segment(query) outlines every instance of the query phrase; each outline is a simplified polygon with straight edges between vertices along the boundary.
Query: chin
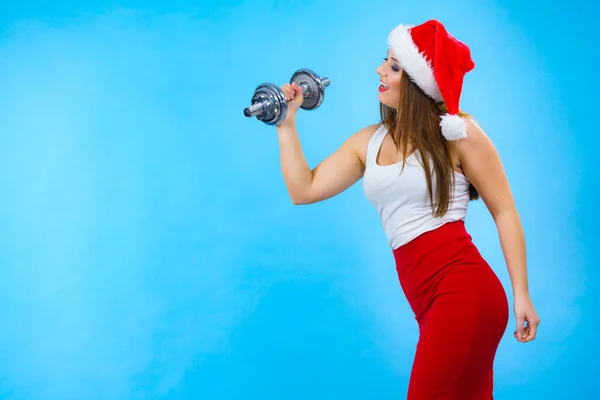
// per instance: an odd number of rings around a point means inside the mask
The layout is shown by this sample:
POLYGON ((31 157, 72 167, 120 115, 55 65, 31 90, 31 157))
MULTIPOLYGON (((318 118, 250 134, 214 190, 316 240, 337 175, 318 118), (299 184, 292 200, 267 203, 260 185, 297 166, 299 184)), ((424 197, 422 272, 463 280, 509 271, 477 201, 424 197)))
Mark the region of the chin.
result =
POLYGON ((391 104, 391 102, 387 101, 386 100, 381 98, 380 96, 379 99, 380 103, 382 103, 382 104, 391 108, 396 108, 396 106, 391 104))
POLYGON ((388 94, 384 92, 384 93, 379 92, 378 94, 378 98, 379 102, 391 108, 396 108, 398 104, 394 104, 391 100, 390 102, 389 96, 385 95, 388 94))

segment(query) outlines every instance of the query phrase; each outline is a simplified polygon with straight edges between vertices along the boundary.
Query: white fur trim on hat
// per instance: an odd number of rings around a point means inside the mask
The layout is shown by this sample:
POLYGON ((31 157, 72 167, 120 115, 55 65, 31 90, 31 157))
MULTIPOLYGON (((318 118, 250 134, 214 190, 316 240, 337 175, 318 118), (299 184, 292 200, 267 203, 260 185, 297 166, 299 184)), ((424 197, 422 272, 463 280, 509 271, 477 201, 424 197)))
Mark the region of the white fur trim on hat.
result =
POLYGON ((419 52, 411 37, 409 30, 411 26, 400 24, 391 31, 388 37, 388 44, 392 49, 402 67, 414 82, 429 96, 437 101, 443 101, 438 85, 434 76, 433 69, 423 54, 419 52))
POLYGON ((467 137, 466 127, 466 123, 464 119, 458 115, 446 114, 441 116, 441 120, 440 124, 442 131, 443 136, 449 141, 454 140, 462 139, 467 137))

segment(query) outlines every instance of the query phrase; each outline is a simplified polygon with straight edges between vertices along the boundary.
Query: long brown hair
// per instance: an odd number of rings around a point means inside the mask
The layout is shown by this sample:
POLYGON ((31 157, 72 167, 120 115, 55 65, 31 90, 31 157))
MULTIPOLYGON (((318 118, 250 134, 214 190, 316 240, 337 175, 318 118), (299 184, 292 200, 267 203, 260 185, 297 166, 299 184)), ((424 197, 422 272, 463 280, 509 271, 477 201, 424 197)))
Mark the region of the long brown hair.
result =
MULTIPOLYGON (((407 158, 409 144, 412 151, 418 151, 421 157, 426 178, 427 186, 433 214, 438 217, 443 216, 448 210, 455 178, 451 155, 448 143, 442 135, 440 126, 441 116, 448 111, 444 103, 437 103, 422 91, 404 71, 400 83, 400 100, 398 110, 380 103, 380 111, 381 121, 390 133, 396 147, 403 156, 405 163, 407 158), (434 202, 434 191, 432 185, 432 169, 430 159, 433 163, 433 169, 436 185, 434 202)), ((469 188, 470 200, 477 200, 480 196, 472 183, 469 188)), ((468 114, 460 111, 460 117, 470 118, 468 114)))

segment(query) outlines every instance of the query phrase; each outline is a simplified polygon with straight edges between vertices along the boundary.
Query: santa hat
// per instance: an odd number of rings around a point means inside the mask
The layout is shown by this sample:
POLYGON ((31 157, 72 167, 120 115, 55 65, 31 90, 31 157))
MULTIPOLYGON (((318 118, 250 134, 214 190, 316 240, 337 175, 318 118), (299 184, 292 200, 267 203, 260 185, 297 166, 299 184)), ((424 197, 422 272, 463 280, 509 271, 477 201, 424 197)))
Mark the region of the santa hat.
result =
POLYGON ((443 116, 440 124, 443 136, 448 140, 456 140, 466 137, 466 127, 465 122, 459 115, 459 102, 465 74, 475 67, 468 46, 451 36, 440 22, 435 20, 431 20, 417 26, 398 25, 390 33, 388 39, 388 45, 394 52, 401 66, 414 82, 430 97, 436 101, 445 103, 449 112, 443 116))

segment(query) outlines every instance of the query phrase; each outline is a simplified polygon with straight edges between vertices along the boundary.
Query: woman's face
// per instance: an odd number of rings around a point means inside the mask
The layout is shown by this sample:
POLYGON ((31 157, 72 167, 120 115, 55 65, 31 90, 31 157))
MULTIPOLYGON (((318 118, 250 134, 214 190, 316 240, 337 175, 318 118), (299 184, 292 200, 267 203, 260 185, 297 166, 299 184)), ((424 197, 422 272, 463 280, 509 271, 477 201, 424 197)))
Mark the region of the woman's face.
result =
POLYGON ((385 58, 383 63, 375 70, 380 77, 380 83, 378 97, 379 101, 389 107, 396 109, 398 106, 400 98, 400 82, 403 73, 399 63, 394 53, 391 49, 388 49, 387 57, 385 58))

